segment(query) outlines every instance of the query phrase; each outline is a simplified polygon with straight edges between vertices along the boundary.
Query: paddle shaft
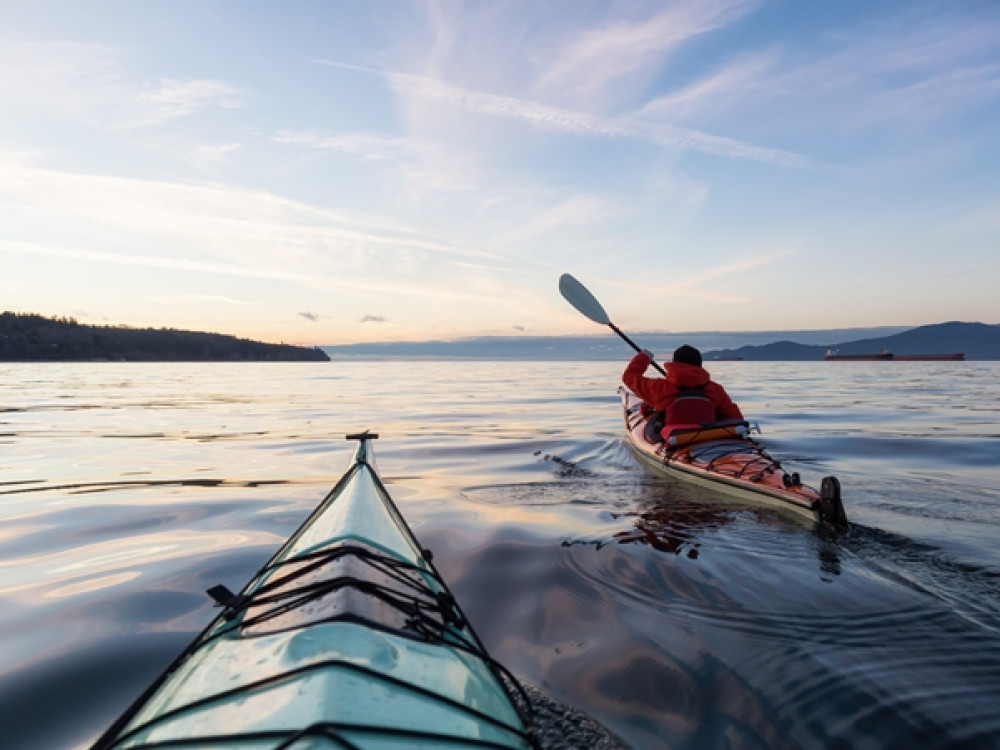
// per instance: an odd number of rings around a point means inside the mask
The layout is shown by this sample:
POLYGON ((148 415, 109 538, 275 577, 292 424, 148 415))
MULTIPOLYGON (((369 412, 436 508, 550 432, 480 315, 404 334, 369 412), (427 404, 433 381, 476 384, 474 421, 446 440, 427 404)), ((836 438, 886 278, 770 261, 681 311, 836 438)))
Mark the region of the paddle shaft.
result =
MULTIPOLYGON (((608 321, 607 325, 638 353, 644 351, 636 344, 612 322, 608 321)), ((666 373, 662 366, 660 366, 656 361, 651 360, 650 364, 666 378, 666 373)))

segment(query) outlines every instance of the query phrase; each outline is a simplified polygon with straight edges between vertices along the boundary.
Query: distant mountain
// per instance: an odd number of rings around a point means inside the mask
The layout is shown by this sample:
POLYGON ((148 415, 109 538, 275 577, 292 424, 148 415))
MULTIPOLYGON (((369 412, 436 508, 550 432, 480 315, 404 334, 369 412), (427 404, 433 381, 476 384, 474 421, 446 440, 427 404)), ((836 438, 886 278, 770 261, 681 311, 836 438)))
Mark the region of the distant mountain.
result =
MULTIPOLYGON (((517 360, 564 360, 575 361, 604 360, 625 361, 634 352, 619 338, 607 330, 601 333, 579 336, 491 336, 416 342, 383 342, 328 346, 321 347, 334 359, 400 358, 517 360)), ((830 341, 876 335, 889 335, 907 330, 903 327, 882 327, 827 330, 812 330, 765 332, 692 332, 684 333, 638 332, 630 333, 630 337, 640 345, 653 351, 662 359, 683 344, 690 344, 703 350, 757 344, 765 344, 776 339, 793 338, 803 344, 821 344, 824 351, 830 341)))
POLYGON ((759 346, 750 345, 737 348, 706 351, 703 356, 706 360, 725 359, 797 361, 822 360, 828 348, 836 349, 841 355, 874 354, 886 349, 896 355, 949 354, 963 352, 968 360, 1000 360, 1000 325, 990 325, 972 322, 948 322, 918 327, 888 336, 836 342, 832 340, 828 346, 804 345, 786 341, 759 346))
POLYGON ((781 341, 759 346, 745 346, 733 349, 714 350, 703 352, 703 358, 706 362, 714 360, 736 359, 754 361, 812 361, 821 360, 829 347, 825 346, 806 345, 788 341, 781 341))
MULTIPOLYGON (((701 349, 706 360, 739 358, 747 360, 820 361, 828 348, 838 348, 843 353, 874 353, 886 348, 900 355, 965 353, 968 359, 1000 359, 1000 326, 977 323, 945 323, 910 329, 895 327, 762 332, 691 332, 687 333, 629 332, 630 337, 639 345, 652 351, 662 360, 668 360, 673 350, 686 342, 701 349)), ((335 360, 386 358, 433 359, 596 361, 600 360, 625 361, 634 353, 620 338, 608 332, 582 336, 494 336, 415 342, 378 342, 321 347, 335 360)))
POLYGON ((279 344, 270 344, 219 334, 166 329, 138 329, 125 327, 95 326, 81 324, 71 318, 53 319, 37 315, 5 312, 0 315, 0 361, 92 361, 96 360, 131 361, 329 361, 329 355, 318 349, 279 344))

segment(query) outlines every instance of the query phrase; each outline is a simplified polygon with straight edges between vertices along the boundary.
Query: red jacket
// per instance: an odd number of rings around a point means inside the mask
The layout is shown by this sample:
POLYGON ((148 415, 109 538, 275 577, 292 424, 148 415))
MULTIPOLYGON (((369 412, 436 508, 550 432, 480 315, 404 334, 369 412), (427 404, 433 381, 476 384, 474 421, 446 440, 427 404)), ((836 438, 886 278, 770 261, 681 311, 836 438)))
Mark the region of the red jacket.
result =
POLYGON ((701 367, 683 363, 669 363, 664 365, 667 373, 667 378, 646 378, 644 374, 651 361, 645 353, 639 353, 630 362, 622 376, 623 382, 628 388, 656 411, 665 411, 677 397, 679 388, 703 387, 705 395, 716 404, 716 420, 733 419, 744 419, 740 409, 730 398, 722 386, 710 380, 709 373, 701 367))

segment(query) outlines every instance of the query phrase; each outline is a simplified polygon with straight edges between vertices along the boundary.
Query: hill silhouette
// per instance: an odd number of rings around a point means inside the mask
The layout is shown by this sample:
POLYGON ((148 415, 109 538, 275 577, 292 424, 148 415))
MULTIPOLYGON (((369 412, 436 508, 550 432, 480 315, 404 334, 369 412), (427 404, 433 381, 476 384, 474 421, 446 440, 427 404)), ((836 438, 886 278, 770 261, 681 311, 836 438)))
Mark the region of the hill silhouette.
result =
POLYGON ((991 325, 975 322, 952 322, 923 326, 887 336, 832 343, 827 346, 807 345, 784 341, 763 345, 753 345, 730 349, 722 349, 705 352, 704 359, 742 359, 750 361, 800 361, 821 360, 828 349, 836 349, 841 355, 875 354, 885 349, 896 355, 949 354, 963 352, 968 360, 1000 360, 1000 325, 991 325))
MULTIPOLYGON (((886 348, 898 355, 947 354, 963 352, 969 360, 1000 360, 1000 326, 977 323, 949 322, 909 329, 898 327, 861 328, 850 329, 723 332, 718 331, 675 333, 648 331, 630 332, 631 338, 666 361, 673 350, 682 344, 692 344, 702 351, 705 359, 739 359, 763 361, 821 361, 828 348, 838 348, 842 354, 874 354, 886 348)), ((527 335, 507 336, 484 336, 460 339, 401 342, 369 342, 322 347, 336 360, 397 358, 414 359, 451 359, 529 361, 626 361, 633 353, 621 339, 606 332, 592 335, 554 336, 527 335)))
MULTIPOLYGON (((605 329, 597 334, 550 336, 528 334, 480 336, 446 340, 371 342, 323 346, 324 350, 336 360, 394 358, 498 360, 525 361, 626 361, 634 353, 622 340, 605 329)), ((803 344, 822 345, 823 350, 834 340, 849 340, 873 336, 886 336, 907 330, 903 327, 776 331, 708 331, 676 333, 657 331, 630 331, 633 339, 652 351, 665 355, 684 343, 706 351, 748 345, 763 345, 775 340, 794 340, 803 344)))
POLYGON ((39 315, 5 312, 0 315, 0 361, 321 361, 329 361, 329 356, 320 349, 280 344, 269 344, 220 334, 168 329, 139 329, 122 326, 94 326, 81 324, 71 318, 47 318, 39 315))

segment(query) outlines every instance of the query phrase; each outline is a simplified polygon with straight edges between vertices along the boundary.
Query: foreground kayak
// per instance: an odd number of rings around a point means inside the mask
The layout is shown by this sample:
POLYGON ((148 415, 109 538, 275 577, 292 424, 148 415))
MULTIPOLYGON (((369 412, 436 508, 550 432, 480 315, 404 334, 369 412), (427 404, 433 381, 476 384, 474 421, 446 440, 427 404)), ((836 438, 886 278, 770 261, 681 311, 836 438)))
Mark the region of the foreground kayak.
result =
POLYGON ((641 399, 624 387, 620 387, 627 444, 639 461, 653 473, 691 483, 747 501, 766 505, 790 512, 803 519, 837 528, 846 528, 847 522, 840 495, 840 485, 835 476, 824 477, 819 492, 801 483, 797 474, 789 473, 756 442, 749 435, 743 425, 697 431, 687 431, 671 438, 669 442, 652 443, 646 436, 647 417, 643 413, 641 399))
POLYGON ((530 707, 516 680, 490 658, 431 562, 431 554, 421 548, 378 476, 370 442, 377 434, 348 435, 359 443, 347 472, 303 525, 237 596, 220 585, 209 591, 224 611, 93 746, 95 750, 181 747, 207 749, 260 748, 299 750, 326 748, 536 748, 526 713, 530 707))

